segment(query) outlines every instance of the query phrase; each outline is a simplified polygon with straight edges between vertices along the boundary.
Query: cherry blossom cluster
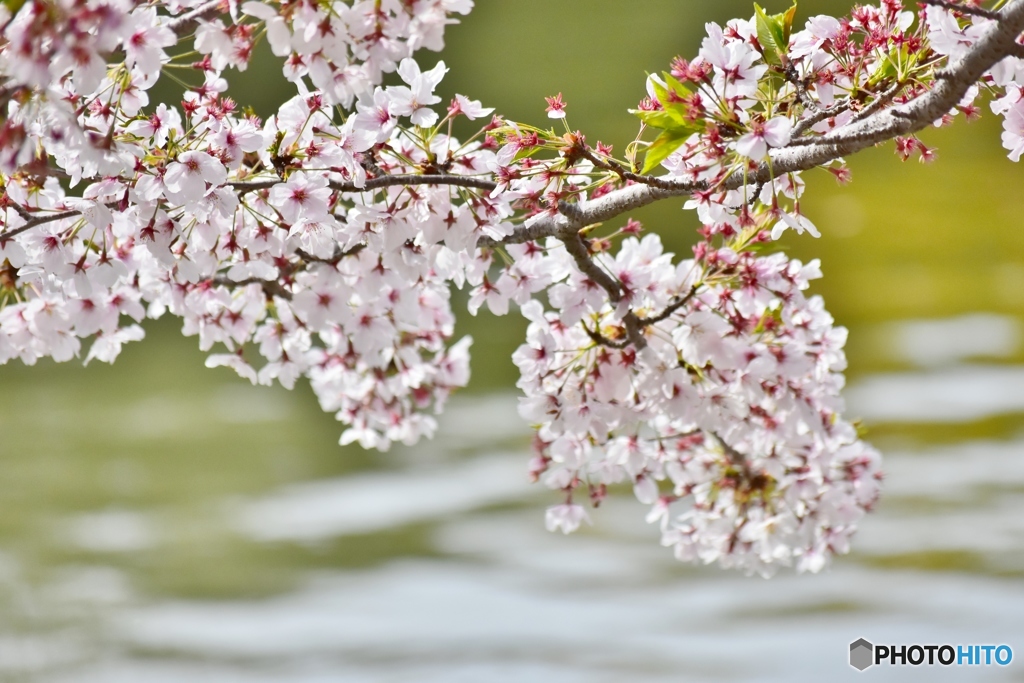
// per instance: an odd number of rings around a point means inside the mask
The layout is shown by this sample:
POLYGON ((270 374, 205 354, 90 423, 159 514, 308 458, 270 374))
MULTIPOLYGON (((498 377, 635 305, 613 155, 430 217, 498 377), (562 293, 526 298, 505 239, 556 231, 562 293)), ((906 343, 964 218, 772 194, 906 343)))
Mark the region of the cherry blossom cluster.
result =
MULTIPOLYGON (((979 85, 991 91, 995 96, 991 104, 992 111, 1003 117, 1002 145, 1009 151, 1008 156, 1012 161, 1019 161, 1024 149, 1024 76, 1024 59, 1010 54, 994 66, 979 85)), ((953 61, 963 55, 997 20, 984 14, 970 13, 930 5, 926 10, 929 42, 933 51, 953 61)), ((965 100, 972 101, 979 93, 979 86, 971 89, 965 100)), ((1024 45, 1018 53, 1024 57, 1024 45)))
MULTIPOLYGON (((357 110, 336 124, 330 100, 298 81, 299 93, 266 122, 242 114, 225 92, 224 67, 243 68, 258 25, 239 22, 228 25, 205 5, 167 8, 187 14, 164 16, 154 6, 29 3, 7 23, 1 56, 10 95, 2 142, 6 173, 2 178, 0 362, 16 357, 30 364, 41 358, 114 361, 124 343, 143 338, 141 319, 170 313, 183 318, 183 333, 198 336, 209 366, 229 366, 251 381, 292 387, 299 376, 308 377, 323 406, 348 426, 341 440, 384 449, 394 441, 412 443, 437 427, 434 418, 451 390, 468 382, 468 339, 450 346, 454 323, 448 284, 453 277, 464 277, 476 233, 500 237, 498 224, 512 212, 501 198, 467 201, 447 187, 366 186, 368 175, 414 173, 442 152, 470 164, 487 162, 478 142, 464 145, 449 136, 425 136, 398 125, 423 124, 445 65, 425 73, 406 55, 420 45, 438 48, 447 5, 466 10, 467 2, 359 3, 341 12, 353 26, 351 63, 365 70, 357 110), (190 68, 200 79, 178 108, 163 102, 146 112, 147 91, 173 59, 166 50, 177 44, 182 17, 194 24, 196 49, 208 57, 190 68), (398 69, 405 85, 373 89, 383 72, 398 69), (108 70, 107 60, 116 49, 124 60, 108 70)), ((451 116, 478 117, 487 113, 478 103, 459 97, 463 107, 451 116)))
MULTIPOLYGON (((503 131, 506 144, 499 155, 498 182, 537 211, 549 210, 559 202, 599 197, 625 184, 644 183, 657 187, 685 186, 692 196, 686 207, 696 209, 703 224, 717 230, 734 230, 751 223, 756 215, 769 210, 777 220, 772 235, 776 239, 787 229, 819 236, 814 223, 801 212, 799 198, 804 185, 798 173, 781 173, 760 181, 749 180, 773 150, 808 146, 887 107, 910 102, 927 91, 944 64, 970 44, 970 30, 942 36, 896 0, 883 0, 879 6, 857 6, 849 17, 812 16, 800 31, 793 31, 793 8, 783 15, 767 16, 761 11, 749 20, 734 19, 723 26, 710 22, 698 55, 692 61, 677 57, 666 72, 648 77, 646 96, 632 112, 643 121, 639 135, 619 159, 601 141, 589 147, 583 134, 568 127, 568 106, 560 96, 548 99, 548 117, 564 122, 564 132, 519 126, 503 131), (654 177, 645 175, 660 168, 668 173, 654 177)), ((934 152, 913 135, 897 139, 897 151, 904 160, 916 153, 926 162, 934 158, 934 152)), ((977 117, 976 88, 936 124, 950 124, 957 113, 977 117)), ((842 183, 851 177, 840 156, 824 166, 842 183)), ((1007 81, 1016 71, 1003 72, 1020 61, 1009 57, 993 71, 998 82, 1007 81)), ((926 17, 945 17, 956 25, 948 10, 928 6, 926 17)))
MULTIPOLYGON (((669 72, 648 78, 648 96, 634 112, 645 125, 621 160, 600 142, 593 148, 567 124, 569 105, 559 96, 548 98, 548 117, 564 123, 565 133, 517 125, 499 130, 498 185, 536 216, 565 209, 564 202, 597 200, 623 186, 646 184, 663 191, 684 185, 704 227, 696 260, 673 264, 655 239, 627 240, 613 260, 608 254, 612 239, 588 235, 582 257, 553 237, 507 248, 511 263, 474 290, 471 307, 485 302, 499 315, 515 300, 531 321, 527 342, 515 355, 525 396, 520 412, 539 428, 531 475, 566 494, 566 502, 548 509, 547 527, 570 533, 588 518, 583 502, 598 504, 612 483, 632 482, 637 499, 653 506, 649 520, 661 522, 664 543, 675 547, 677 556, 770 575, 779 564, 817 572, 833 554, 847 552, 856 521, 877 501, 881 476, 878 453, 858 439, 856 429, 841 417, 844 329, 835 328, 820 299, 802 294, 817 269, 775 256, 758 258, 749 248, 791 229, 818 237, 817 227, 799 210, 804 184, 798 172, 771 174, 766 180, 750 181, 772 150, 809 145, 886 107, 909 102, 927 92, 936 74, 957 53, 931 47, 933 16, 952 16, 945 10, 928 7, 925 24, 895 1, 855 9, 850 18, 811 17, 804 30, 790 34, 791 14, 730 21, 725 29, 712 23, 696 60, 675 59, 669 72), (546 291, 549 311, 533 298, 537 291, 546 291), (651 143, 642 139, 646 128, 660 131, 651 143), (655 178, 643 175, 660 166, 669 172, 655 178)), ((896 138, 897 154, 931 160, 935 153, 914 136, 896 138)), ((977 116, 974 87, 936 125, 949 124, 956 113, 977 116)), ((839 157, 826 167, 841 183, 850 178, 839 157)), ((998 71, 1017 61, 1010 57, 993 70, 997 84, 1006 80, 998 71)), ((635 233, 627 226, 610 237, 635 233)))
MULTIPOLYGON (((242 5, 242 12, 264 22, 267 39, 274 54, 284 59, 284 74, 290 81, 299 82, 306 76, 328 102, 346 107, 381 81, 382 73, 394 72, 399 62, 421 48, 437 51, 443 49, 443 34, 451 13, 466 14, 473 8, 473 0, 421 0, 405 1, 355 0, 350 6, 343 3, 321 3, 297 1, 275 3, 247 2, 242 5)), ((205 26, 203 44, 196 47, 214 58, 214 65, 244 62, 248 54, 236 47, 236 28, 213 24, 205 26)))
MULTIPOLYGON (((567 277, 548 291, 554 310, 544 311, 537 300, 522 308, 530 321, 526 342, 513 357, 522 374, 521 415, 539 426, 531 475, 566 493, 566 502, 548 510, 548 528, 575 531, 587 514, 575 497, 598 504, 612 485, 627 481, 640 501, 651 506, 648 521, 661 523, 664 544, 673 547, 679 559, 711 562, 769 575, 781 564, 817 571, 832 553, 845 552, 856 522, 875 502, 879 492, 880 456, 858 439, 856 429, 841 417, 845 330, 835 327, 820 298, 803 295, 810 279, 821 276, 816 261, 805 266, 782 255, 760 256, 749 250, 698 248, 696 258, 674 263, 656 235, 626 239, 614 257, 602 252, 595 260, 629 287, 622 302, 638 315, 646 344, 641 350, 627 344, 622 311, 580 285, 586 278, 570 262, 557 265, 567 277)), ((555 248, 547 258, 564 261, 555 248)))
POLYGON ((307 75, 328 103, 350 107, 354 99, 371 93, 384 74, 395 71, 400 61, 422 47, 438 51, 443 45, 443 32, 452 12, 467 14, 473 0, 416 0, 412 2, 357 0, 351 3, 294 1, 268 4, 251 0, 240 5, 234 0, 188 0, 154 3, 135 0, 31 0, 11 18, 5 4, 0 10, 3 44, 0 54, 0 70, 5 82, 0 91, 0 104, 15 104, 0 128, 0 170, 9 173, 37 160, 38 144, 75 178, 115 174, 139 156, 115 143, 119 125, 149 104, 147 93, 169 66, 192 68, 205 77, 201 88, 222 91, 226 86, 220 76, 225 68, 245 69, 258 40, 265 36, 275 54, 286 57, 284 74, 299 85, 307 75), (87 153, 84 171, 77 173, 59 162, 64 149, 87 153), (198 62, 182 62, 189 54, 181 37, 194 31, 191 46, 204 58, 198 62), (219 17, 221 9, 230 10, 230 17, 219 17))
POLYGON ((526 343, 517 351, 523 416, 538 428, 531 474, 566 497, 547 511, 548 528, 574 531, 615 484, 629 484, 678 557, 769 575, 780 564, 815 572, 848 547, 851 533, 879 494, 879 457, 841 414, 845 332, 806 289, 820 271, 771 251, 771 242, 788 230, 819 236, 817 226, 801 211, 802 171, 823 168, 845 183, 844 154, 892 138, 901 157, 935 158, 915 131, 979 113, 976 96, 992 91, 1012 160, 1024 152, 1023 0, 998 12, 937 0, 915 13, 894 0, 854 8, 849 17, 811 16, 799 29, 795 10, 709 25, 698 55, 646 80, 647 95, 632 112, 641 122, 638 136, 620 152, 569 127, 572 109, 560 94, 546 98, 550 129, 505 120, 463 94, 445 103, 436 93, 448 66, 415 61, 416 49, 440 50, 445 28, 472 8, 472 0, 206 0, 29 0, 0 7, 0 358, 114 361, 125 343, 143 338, 142 320, 173 314, 208 354, 208 367, 226 366, 254 383, 291 386, 306 377, 322 405, 345 425, 340 441, 380 449, 430 436, 449 393, 469 382, 469 339, 453 340, 452 288, 467 290, 469 312, 507 313, 514 303, 530 321, 526 343), (228 94, 228 69, 244 70, 261 43, 277 56, 296 93, 263 121, 228 94), (677 259, 633 219, 613 231, 606 227, 638 207, 678 195, 703 223, 692 258, 677 259), (149 92, 164 75, 186 86, 181 102, 152 102, 149 92), (956 79, 985 60, 963 88, 956 79))

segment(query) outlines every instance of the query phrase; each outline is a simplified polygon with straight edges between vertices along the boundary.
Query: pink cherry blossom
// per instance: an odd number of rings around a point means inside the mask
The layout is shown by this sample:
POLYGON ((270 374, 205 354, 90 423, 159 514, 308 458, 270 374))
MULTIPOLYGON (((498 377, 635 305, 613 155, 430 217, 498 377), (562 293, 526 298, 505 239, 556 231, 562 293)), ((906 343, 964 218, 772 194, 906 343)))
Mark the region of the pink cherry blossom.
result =
POLYGON ((227 177, 227 171, 221 163, 206 153, 194 150, 182 153, 175 161, 169 164, 163 178, 163 182, 169 193, 169 198, 178 203, 196 202, 203 198, 208 189, 207 182, 215 186, 223 183, 227 177))
POLYGON ((761 160, 765 158, 770 147, 782 147, 790 142, 791 124, 788 118, 777 116, 763 122, 754 121, 751 125, 751 131, 738 139, 736 143, 736 150, 739 154, 755 160, 761 160))
POLYGON ((328 203, 331 194, 326 178, 319 174, 293 173, 287 183, 276 185, 270 192, 270 201, 277 209, 286 221, 293 223, 301 219, 314 222, 329 218, 328 203))

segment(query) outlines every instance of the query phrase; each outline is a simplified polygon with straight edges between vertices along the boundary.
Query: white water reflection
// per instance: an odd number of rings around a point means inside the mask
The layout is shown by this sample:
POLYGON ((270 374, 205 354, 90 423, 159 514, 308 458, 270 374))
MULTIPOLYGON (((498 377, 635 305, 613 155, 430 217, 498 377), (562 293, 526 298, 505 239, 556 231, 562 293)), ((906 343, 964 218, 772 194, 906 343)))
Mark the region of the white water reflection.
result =
POLYGON ((270 496, 243 504, 234 514, 234 524, 251 538, 262 541, 298 540, 311 541, 339 535, 363 533, 472 510, 486 505, 520 499, 530 494, 522 453, 483 456, 449 466, 418 468, 409 471, 373 473, 291 486, 270 496))
POLYGON ((883 573, 848 566, 818 577, 782 577, 770 583, 698 574, 684 579, 620 583, 591 576, 582 584, 572 571, 561 575, 451 562, 395 564, 384 569, 314 580, 299 593, 250 605, 171 603, 125 615, 119 622, 123 638, 138 645, 211 659, 269 661, 325 656, 358 664, 402 662, 429 670, 431 659, 461 664, 494 657, 494 680, 516 680, 500 675, 498 662, 573 663, 593 672, 607 665, 624 675, 632 670, 671 673, 686 681, 702 670, 758 677, 762 660, 784 669, 798 662, 797 652, 815 643, 821 650, 808 652, 808 664, 822 672, 843 670, 842 647, 861 634, 878 639, 916 637, 963 643, 986 639, 1001 642, 1016 632, 1016 608, 1024 603, 1024 586, 966 578, 930 577, 907 573, 883 573))
POLYGON ((895 358, 918 366, 933 367, 948 365, 974 357, 993 357, 998 358, 1011 356, 1020 348, 1023 335, 1021 321, 1015 317, 988 313, 976 313, 956 317, 937 319, 905 320, 887 324, 887 331, 892 343, 892 353, 895 358))
POLYGON ((155 526, 148 516, 138 511, 120 510, 113 509, 76 516, 71 522, 68 531, 69 540, 80 548, 97 552, 130 552, 149 548, 157 542, 157 532, 155 526))
POLYGON ((858 416, 869 422, 945 422, 962 423, 1002 414, 1024 412, 1024 366, 969 365, 924 372, 893 373, 870 376, 853 384, 846 392, 848 414, 858 416))
MULTIPOLYGON (((1019 612, 1024 603, 1024 589, 1019 582, 862 569, 851 562, 824 575, 809 577, 782 576, 770 582, 696 572, 690 576, 652 579, 642 570, 632 580, 564 572, 455 561, 399 563, 371 571, 312 579, 302 591, 282 597, 254 603, 168 603, 129 611, 112 622, 116 636, 151 656, 109 660, 54 679, 67 681, 171 680, 160 676, 165 668, 211 680, 366 681, 639 681, 784 681, 857 680, 844 661, 848 642, 863 635, 877 642, 1011 642, 1019 648, 1019 612)), ((970 670, 927 670, 918 680, 1012 680, 1019 668, 970 670)), ((870 673, 877 680, 907 680, 907 671, 879 669, 870 673)), ((576 546, 605 542, 577 538, 576 546)))
MULTIPOLYGON (((395 556, 361 569, 319 566, 303 569, 297 586, 260 599, 176 599, 149 593, 131 574, 133 552, 148 563, 175 538, 171 517, 153 509, 106 509, 65 519, 63 537, 92 555, 58 567, 34 590, 16 554, 0 557, 0 591, 7 597, 0 627, 0 679, 69 683, 329 681, 506 682, 830 681, 835 680, 1024 681, 1024 583, 1024 432, 1009 440, 980 440, 887 452, 884 502, 862 525, 853 553, 819 576, 780 575, 770 581, 679 564, 658 543, 658 530, 643 522, 644 508, 627 496, 613 496, 592 514, 594 525, 571 537, 549 534, 543 528, 543 507, 554 495, 526 482, 528 432, 516 417, 514 395, 457 399, 432 443, 382 456, 379 470, 291 485, 242 497, 209 501, 203 527, 223 542, 290 551, 332 542, 344 551, 347 542, 415 527, 434 557, 395 556), (847 664, 847 644, 861 636, 878 643, 1008 643, 1016 652, 1010 667, 853 670, 847 664)), ((1024 410, 1024 367, 975 366, 870 377, 850 389, 850 406, 873 421, 964 419, 1024 410)))
MULTIPOLYGON (((485 511, 480 506, 539 495, 522 483, 525 452, 508 452, 288 488, 248 504, 249 531, 259 538, 307 538, 369 531, 434 518, 433 543, 442 559, 400 560, 367 570, 311 573, 298 590, 269 599, 241 601, 137 600, 99 613, 103 635, 99 653, 63 667, 51 661, 42 680, 66 682, 203 681, 489 681, 804 681, 860 679, 846 664, 847 643, 862 636, 876 642, 1009 643, 1024 658, 1020 614, 1024 607, 1024 584, 989 574, 935 573, 875 567, 875 559, 912 553, 953 550, 978 557, 979 564, 1000 571, 1024 572, 1024 440, 1008 442, 977 442, 889 455, 885 504, 863 525, 854 554, 819 576, 781 575, 769 581, 678 565, 657 542, 657 531, 642 522, 642 508, 624 497, 614 498, 594 514, 595 528, 569 538, 544 532, 540 506, 485 511), (948 510, 915 507, 921 501, 950 503, 948 510)), ((873 680, 1022 680, 1017 662, 1009 667, 965 670, 872 670, 873 680)), ((118 575, 92 569, 63 584, 117 593, 118 575)), ((476 409, 474 429, 485 429, 484 413, 476 409)), ((38 652, 51 653, 53 640, 45 640, 38 652)), ((490 419, 499 419, 499 400, 490 419)))

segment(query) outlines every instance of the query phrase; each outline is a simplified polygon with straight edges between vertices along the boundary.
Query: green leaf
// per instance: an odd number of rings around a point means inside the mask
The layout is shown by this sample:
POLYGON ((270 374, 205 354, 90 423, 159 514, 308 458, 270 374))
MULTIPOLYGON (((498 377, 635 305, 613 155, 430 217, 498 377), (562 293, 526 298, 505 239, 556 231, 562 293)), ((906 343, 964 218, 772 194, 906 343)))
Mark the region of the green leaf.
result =
POLYGON ((654 168, 680 147, 693 132, 670 131, 666 130, 659 135, 651 144, 646 151, 644 159, 644 165, 641 173, 646 174, 654 168))
POLYGON ((664 85, 652 76, 650 82, 653 90, 658 101, 666 111, 673 109, 677 109, 685 114, 686 105, 681 101, 691 95, 692 91, 667 72, 663 72, 664 85))
POLYGON ((793 5, 782 15, 783 19, 784 37, 784 41, 787 47, 789 42, 792 31, 792 27, 797 8, 797 2, 794 0, 793 5))
MULTIPOLYGON (((692 91, 668 72, 663 72, 662 75, 667 85, 675 94, 678 99, 683 99, 692 94, 692 91)), ((669 103, 667 102, 663 102, 663 106, 669 103)))
POLYGON ((12 16, 15 15, 22 6, 26 0, 0 0, 2 3, 9 11, 12 16))
POLYGON ((666 111, 660 110, 651 111, 647 110, 630 110, 628 111, 641 119, 644 123, 652 127, 664 130, 668 130, 680 127, 680 122, 670 113, 666 111))
POLYGON ((795 2, 785 13, 769 15, 756 3, 754 4, 755 12, 755 22, 758 42, 761 46, 764 58, 769 64, 782 65, 782 56, 787 52, 794 18, 797 6, 795 2))
POLYGON ((660 83, 657 79, 652 76, 649 78, 653 92, 654 90, 656 100, 664 106, 666 102, 670 102, 671 100, 667 88, 660 83))
POLYGON ((662 110, 628 110, 650 126, 664 130, 683 132, 693 132, 697 130, 694 121, 689 118, 689 107, 683 100, 691 95, 692 91, 666 71, 663 75, 664 85, 652 76, 650 80, 651 86, 657 100, 662 106, 662 110))

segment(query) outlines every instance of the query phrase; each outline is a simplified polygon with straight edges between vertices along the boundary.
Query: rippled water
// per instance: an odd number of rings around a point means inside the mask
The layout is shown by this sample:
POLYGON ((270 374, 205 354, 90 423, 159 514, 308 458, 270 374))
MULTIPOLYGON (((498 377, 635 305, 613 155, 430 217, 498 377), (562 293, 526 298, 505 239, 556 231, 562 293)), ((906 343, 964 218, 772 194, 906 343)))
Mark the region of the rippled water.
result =
POLYGON ((331 425, 314 418, 312 401, 296 395, 218 383, 226 375, 192 375, 177 366, 154 369, 151 356, 125 360, 134 381, 121 386, 124 403, 89 400, 101 376, 89 369, 55 393, 44 368, 11 374, 0 410, 6 448, 0 566, 0 677, 14 681, 489 681, 818 681, 868 676, 883 680, 1024 680, 1024 666, 915 671, 881 668, 860 675, 846 665, 847 644, 862 635, 875 642, 1008 643, 1024 658, 1024 366, 995 363, 1020 351, 1020 323, 1014 318, 988 316, 890 325, 881 330, 891 354, 923 359, 919 368, 862 377, 847 391, 851 414, 865 415, 887 452, 884 504, 861 526, 853 553, 819 576, 781 575, 769 581, 675 563, 630 497, 614 496, 594 514, 594 526, 568 538, 543 531, 542 510, 552 497, 524 480, 528 434, 515 415, 515 396, 506 393, 462 396, 446 413, 436 441, 382 456, 337 452, 331 425), (221 452, 191 453, 189 439, 207 439, 225 436, 221 452), (159 372, 176 373, 175 385, 195 388, 167 394, 159 372))

